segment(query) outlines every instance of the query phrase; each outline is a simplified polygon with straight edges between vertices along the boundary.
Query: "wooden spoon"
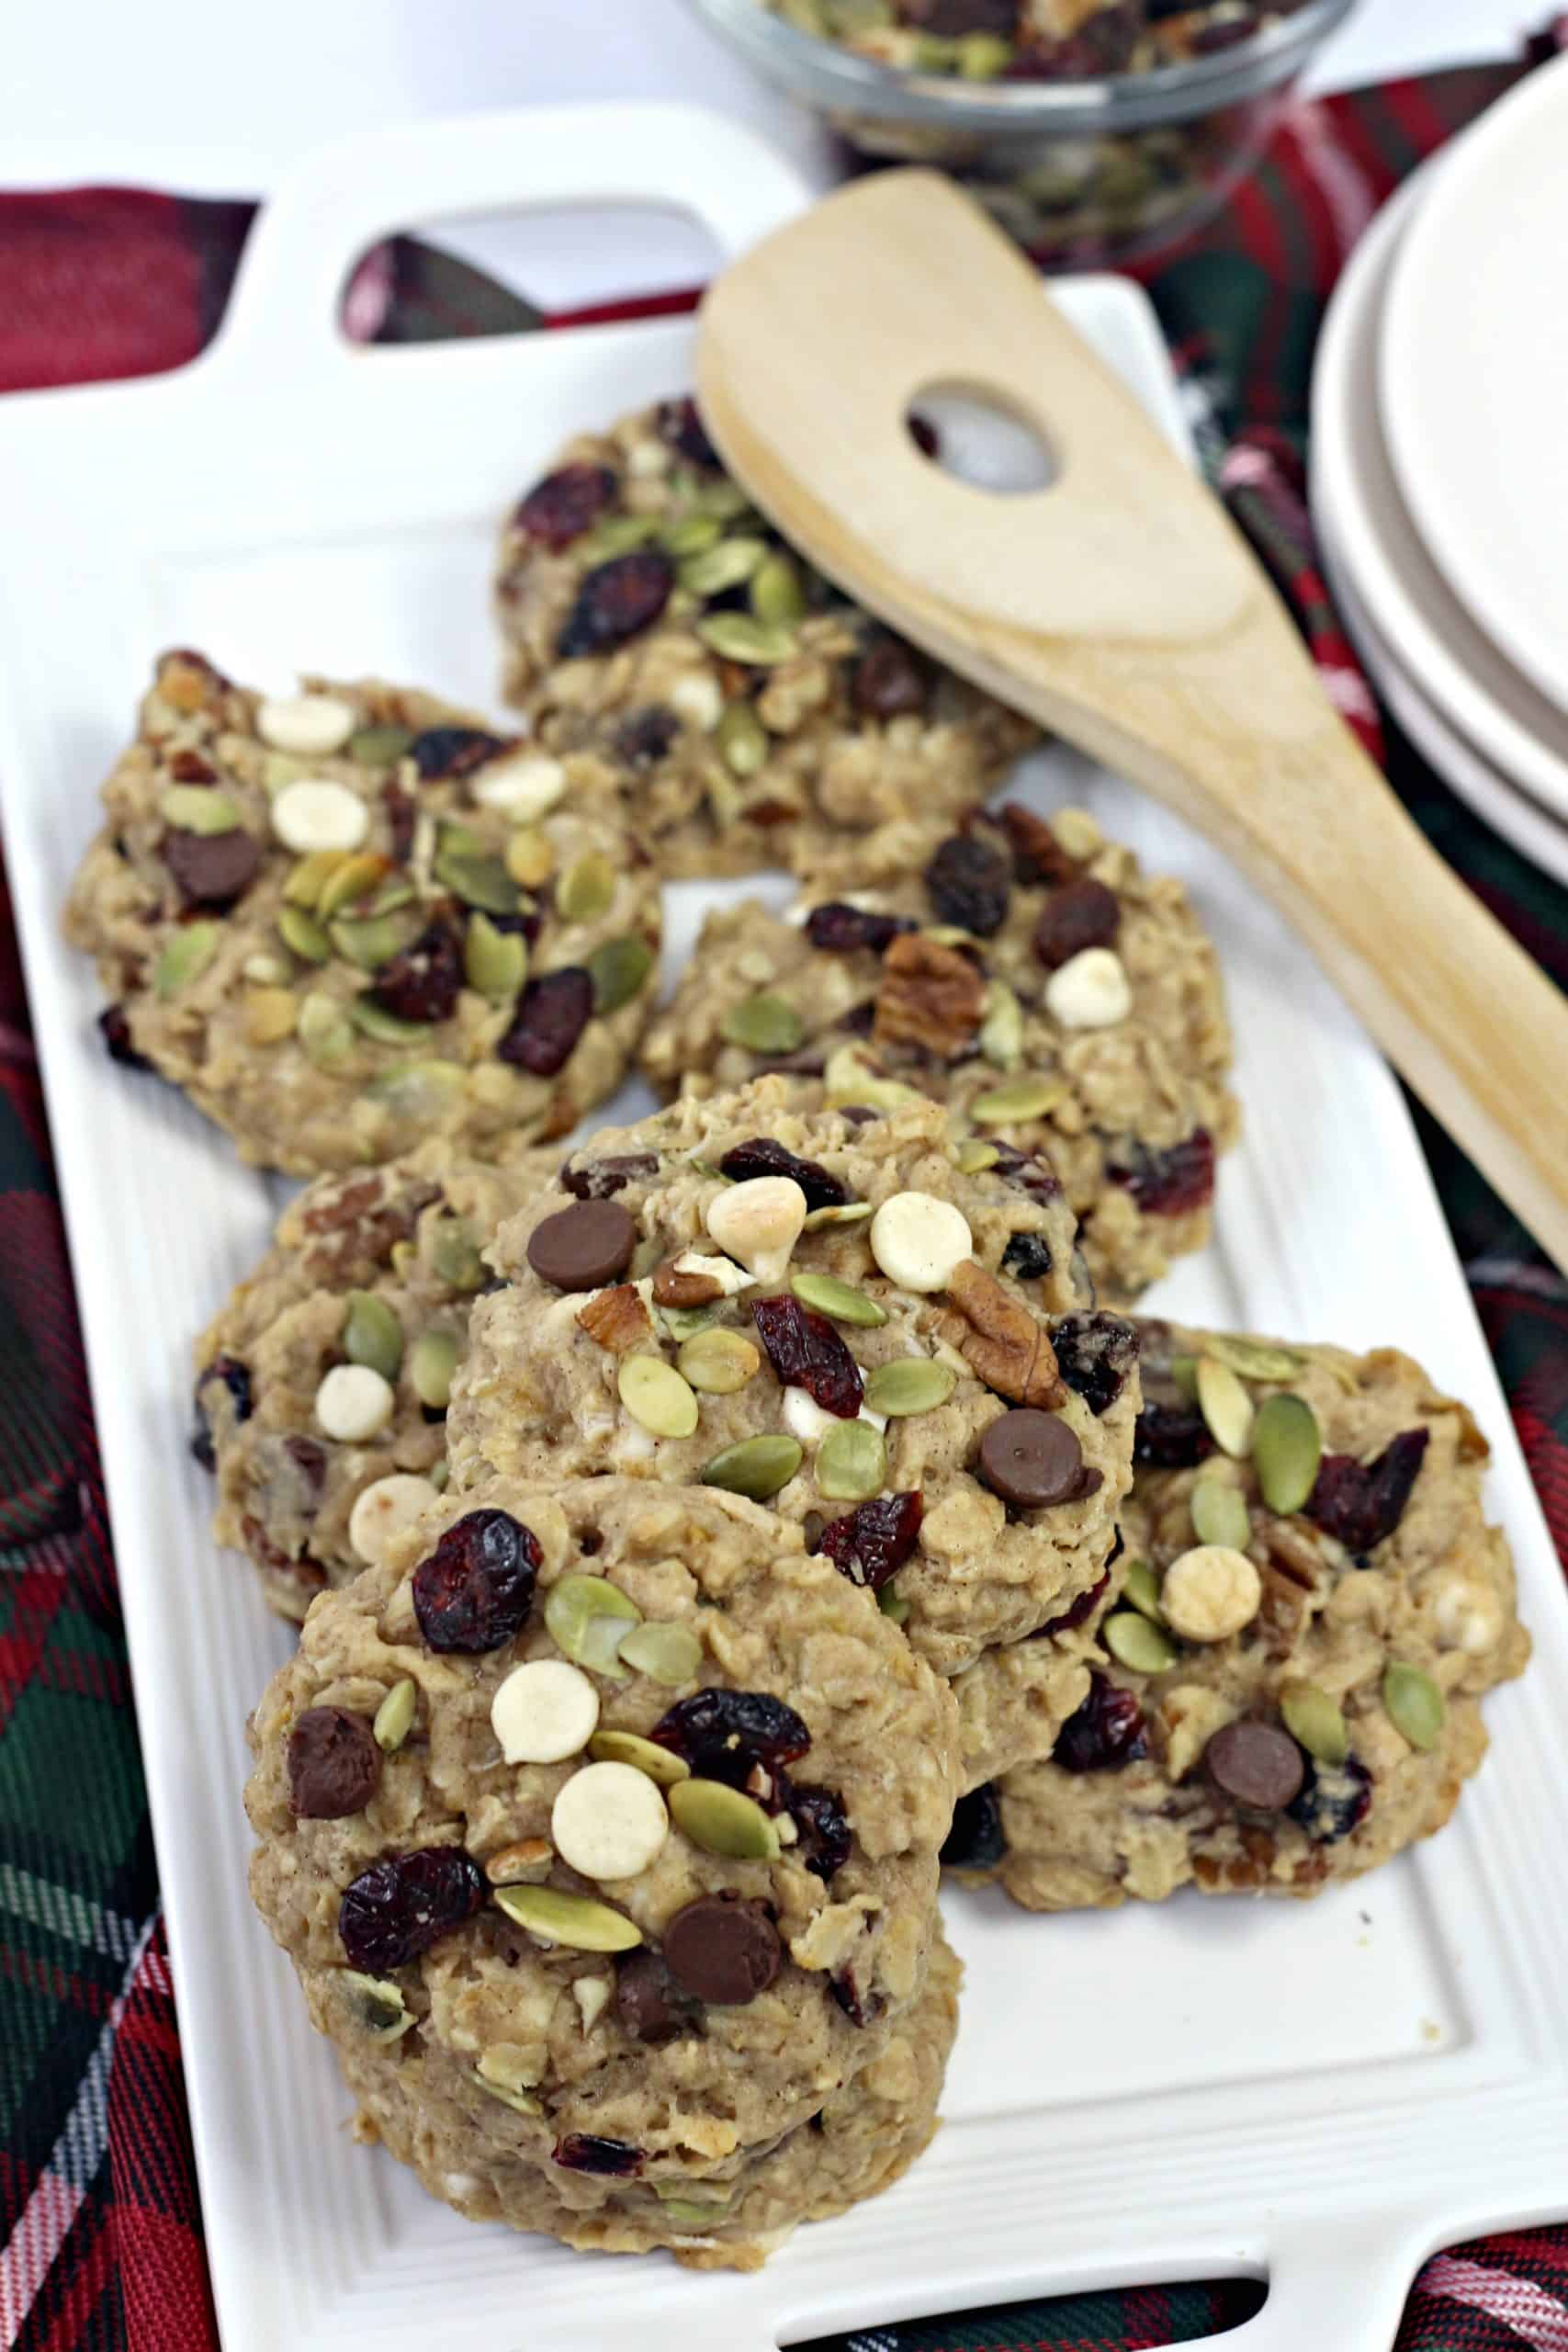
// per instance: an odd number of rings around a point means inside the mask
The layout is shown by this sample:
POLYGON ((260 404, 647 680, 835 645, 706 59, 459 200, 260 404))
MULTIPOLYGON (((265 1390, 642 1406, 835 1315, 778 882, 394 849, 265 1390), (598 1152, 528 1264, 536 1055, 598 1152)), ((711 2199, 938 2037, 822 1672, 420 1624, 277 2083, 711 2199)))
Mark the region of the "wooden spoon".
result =
POLYGON ((1401 1072, 1560 1265, 1568 1269, 1568 1003, 1431 849, 1328 703, 1295 628, 1245 542, 1129 392, 1067 324, 1024 259, 976 204, 939 174, 887 171, 855 183, 754 248, 716 281, 700 313, 696 379, 706 425, 744 488, 826 574, 911 640, 1151 792, 1213 839, 1303 936, 1401 1072), (1048 488, 1009 497, 963 484, 921 457, 904 422, 912 401, 940 384, 998 401, 1043 434, 1058 469, 1048 488))

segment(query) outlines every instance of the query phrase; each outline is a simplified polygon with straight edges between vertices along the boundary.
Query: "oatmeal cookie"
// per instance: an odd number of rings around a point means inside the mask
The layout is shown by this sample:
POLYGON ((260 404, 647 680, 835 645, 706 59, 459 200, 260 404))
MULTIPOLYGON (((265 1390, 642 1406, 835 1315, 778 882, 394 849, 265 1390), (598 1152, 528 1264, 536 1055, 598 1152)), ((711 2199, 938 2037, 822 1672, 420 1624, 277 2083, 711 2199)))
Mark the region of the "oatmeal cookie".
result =
POLYGON ((880 628, 795 556, 724 471, 688 399, 626 417, 604 435, 581 435, 520 502, 504 527, 496 602, 506 649, 504 692, 547 752, 595 753, 670 876, 726 875, 787 864, 801 871, 832 845, 867 837, 919 809, 955 813, 981 800, 1036 733, 1032 725, 880 628))
MULTIPOLYGON (((1156 71, 1233 47, 1289 14, 1296 0, 1259 6, 1255 0, 1194 0, 1188 6, 1170 0, 760 0, 761 5, 801 30, 897 72, 960 76, 967 84, 1042 80, 1066 82, 1156 71)), ((1043 199, 1050 195, 1049 166, 1041 171, 1043 199)))
POLYGON ((195 1455, 217 1476, 216 1540, 250 1555, 273 1609, 298 1620, 324 1584, 344 1585, 383 1553, 393 1534, 434 1502, 446 1477, 445 1414, 474 1297, 489 1277, 479 1251, 498 1225, 552 1179, 560 1154, 542 1148, 493 1165, 472 1162, 437 1140, 387 1166, 320 1177, 284 1211, 270 1252, 233 1294, 197 1345, 195 1455))
POLYGON ((103 788, 107 821, 79 869, 66 916, 67 936, 95 958, 111 1002, 102 1020, 107 1046, 118 1059, 149 1062, 233 1135, 245 1159, 302 1174, 384 1160, 434 1135, 481 1157, 563 1133, 619 1083, 654 999, 661 900, 656 871, 607 793, 581 767, 544 757, 427 695, 378 684, 308 681, 299 696, 270 701, 231 683, 197 653, 165 654, 141 707, 138 735, 103 788))
POLYGON ((731 1087, 765 1069, 800 1079, 803 1102, 887 1104, 917 1088, 942 1101, 969 1135, 972 1162, 994 1146, 1042 1152, 1066 1185, 1092 1276, 1112 1300, 1131 1298, 1209 1236, 1216 1152, 1235 1137, 1239 1112, 1226 1083, 1232 1047, 1214 951, 1179 881, 1145 874, 1133 853, 1107 840, 1086 812, 1064 808, 1048 823, 1020 804, 1007 804, 953 832, 938 825, 904 828, 883 867, 864 866, 858 888, 815 880, 791 913, 776 916, 754 901, 710 915, 672 1000, 645 1036, 641 1064, 657 1088, 701 1092, 731 1087))
POLYGON ((1053 1756, 1000 1780, 996 1875, 1028 1908, 1058 1909, 1163 1899, 1179 1886, 1304 1896, 1371 1868, 1444 1825, 1487 1746, 1478 1697, 1524 1669, 1530 1641, 1517 1619, 1514 1570, 1503 1534, 1484 1519, 1481 1486, 1488 1446, 1466 1408, 1437 1391, 1416 1363, 1390 1349, 1363 1355, 1145 1325, 1146 1403, 1139 1423, 1137 1470, 1122 1524, 1129 1558, 1125 1600, 1104 1621, 1091 1692, 1061 1733, 1053 1756))
POLYGON ((494 1475, 619 1473, 725 1487, 764 1501, 901 1622, 919 1654, 949 1675, 1060 1613, 1102 1577, 1127 1481, 1138 1390, 1133 1327, 1085 1307, 1070 1211, 1050 1170, 1019 1152, 964 1174, 938 1107, 921 1099, 874 1119, 789 1113, 778 1080, 764 1080, 738 1097, 683 1102, 636 1127, 600 1134, 563 1163, 559 1193, 541 1195, 501 1229, 490 1255, 507 1285, 478 1302, 448 1426, 453 1482, 461 1488, 494 1475))
POLYGON ((740 1497, 626 1479, 567 1480, 547 1487, 509 1480, 442 1500, 349 1588, 321 1595, 252 1720, 253 1897, 299 1973, 314 2023, 346 2054, 362 2102, 459 2203, 458 2178, 504 2160, 544 2182, 535 2225, 603 2233, 608 2182, 640 2245, 691 2233, 662 2203, 722 2189, 743 2156, 769 2152, 888 2051, 920 1990, 935 1933, 937 1859, 956 1796, 956 1721, 952 1695, 897 1633, 780 1519, 740 1497), (408 2109, 373 2091, 395 2080, 412 2086, 408 2109))

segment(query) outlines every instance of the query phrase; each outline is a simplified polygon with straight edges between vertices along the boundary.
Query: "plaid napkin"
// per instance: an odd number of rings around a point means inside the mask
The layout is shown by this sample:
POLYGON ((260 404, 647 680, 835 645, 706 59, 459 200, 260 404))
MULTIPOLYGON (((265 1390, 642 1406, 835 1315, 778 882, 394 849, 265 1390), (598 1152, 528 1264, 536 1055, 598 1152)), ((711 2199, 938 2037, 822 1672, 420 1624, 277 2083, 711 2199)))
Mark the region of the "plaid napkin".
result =
MULTIPOLYGON (((0 2342, 21 2352, 211 2352, 215 2344, 165 1945, 87 1386, 9 908, 0 881, 0 2342)), ((1288 594, 1339 707, 1375 751, 1427 833, 1547 968, 1568 983, 1568 898, 1472 818, 1378 715, 1317 574, 1301 491, 1307 386, 1316 322, 1348 246, 1393 185, 1532 63, 1568 42, 1565 18, 1512 67, 1453 72, 1294 107, 1257 173, 1201 239, 1148 274, 1213 480, 1288 594)), ((159 372, 193 357, 220 319, 252 209, 115 189, 0 198, 0 390, 159 372)), ((1422 1135, 1561 1554, 1568 1552, 1568 1288, 1445 1136, 1422 1119, 1422 1135)), ((1264 2300, 1255 2282, 1222 2281, 1095 2294, 864 2331, 816 2352, 1115 2352, 1200 2338, 1241 2324, 1264 2300)), ((1450 2250, 1422 2271, 1398 2339, 1401 2352, 1568 2352, 1568 2227, 1514 2233, 1450 2250)), ((369 258, 351 291, 351 327, 365 339, 400 340, 553 324, 449 257, 400 239, 369 258)), ((679 309, 689 295, 637 308, 679 309)))

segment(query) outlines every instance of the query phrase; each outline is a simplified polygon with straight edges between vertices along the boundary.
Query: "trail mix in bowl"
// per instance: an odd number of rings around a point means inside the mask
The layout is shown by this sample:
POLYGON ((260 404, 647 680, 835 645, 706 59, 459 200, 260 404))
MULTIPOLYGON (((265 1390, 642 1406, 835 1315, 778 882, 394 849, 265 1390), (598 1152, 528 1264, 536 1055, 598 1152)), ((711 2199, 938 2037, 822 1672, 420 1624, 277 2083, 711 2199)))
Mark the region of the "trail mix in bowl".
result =
POLYGON ((1077 80, 1146 72, 1220 52, 1253 38, 1264 26, 1291 14, 1292 0, 1205 0, 1194 6, 1186 0, 761 0, 763 5, 802 31, 838 43, 875 62, 901 72, 956 75, 970 81, 1077 80))

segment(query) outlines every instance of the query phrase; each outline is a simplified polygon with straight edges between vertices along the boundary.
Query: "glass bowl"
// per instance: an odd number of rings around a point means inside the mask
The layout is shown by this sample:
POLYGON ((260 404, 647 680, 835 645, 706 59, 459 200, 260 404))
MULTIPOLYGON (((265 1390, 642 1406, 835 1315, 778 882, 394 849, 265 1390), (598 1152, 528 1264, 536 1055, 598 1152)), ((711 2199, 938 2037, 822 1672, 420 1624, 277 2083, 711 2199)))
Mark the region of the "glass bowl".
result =
POLYGON ((1347 14, 1354 0, 1303 0, 1242 40, 1179 63, 1082 80, 987 82, 890 68, 800 29, 756 0, 687 0, 694 12, 762 75, 826 119, 859 161, 919 163, 946 169, 965 183, 1042 266, 1078 269, 1139 261, 1191 235, 1255 164, 1309 59, 1347 14))

